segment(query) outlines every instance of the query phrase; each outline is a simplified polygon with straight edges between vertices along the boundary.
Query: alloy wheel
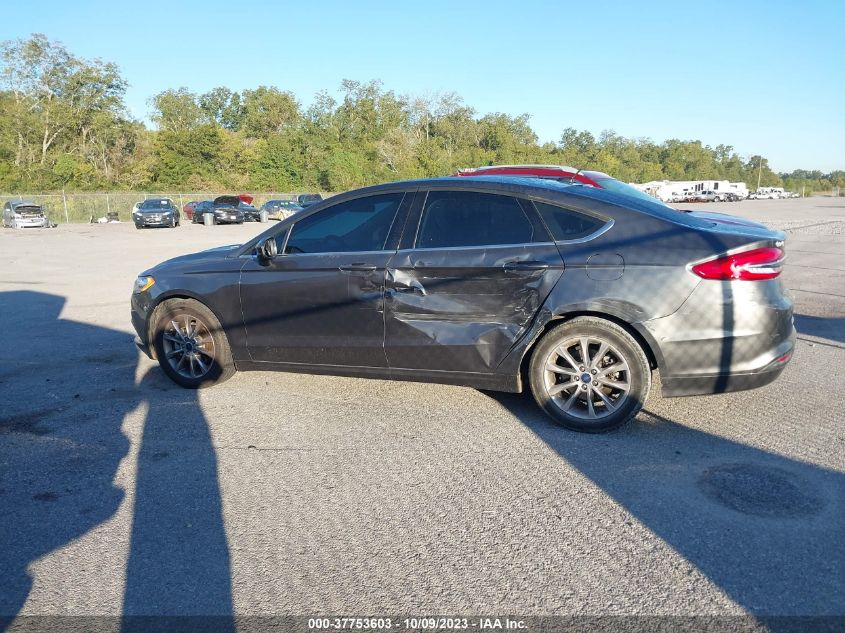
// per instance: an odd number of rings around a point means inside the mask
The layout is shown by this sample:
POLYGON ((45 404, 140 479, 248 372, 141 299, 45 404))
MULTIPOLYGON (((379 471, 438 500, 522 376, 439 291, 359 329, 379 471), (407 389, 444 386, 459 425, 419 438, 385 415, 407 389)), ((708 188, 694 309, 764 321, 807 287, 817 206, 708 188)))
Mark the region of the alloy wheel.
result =
POLYGON ((182 377, 190 379, 196 379, 204 377, 212 368, 215 358, 215 347, 214 340, 207 325, 195 316, 190 314, 182 314, 174 317, 165 328, 162 334, 162 343, 166 359, 171 368, 182 377))
POLYGON ((544 385, 552 403, 564 413, 585 420, 601 420, 619 409, 626 401, 631 390, 631 374, 628 362, 621 352, 607 341, 595 336, 581 336, 565 340, 550 352, 544 366, 544 385))

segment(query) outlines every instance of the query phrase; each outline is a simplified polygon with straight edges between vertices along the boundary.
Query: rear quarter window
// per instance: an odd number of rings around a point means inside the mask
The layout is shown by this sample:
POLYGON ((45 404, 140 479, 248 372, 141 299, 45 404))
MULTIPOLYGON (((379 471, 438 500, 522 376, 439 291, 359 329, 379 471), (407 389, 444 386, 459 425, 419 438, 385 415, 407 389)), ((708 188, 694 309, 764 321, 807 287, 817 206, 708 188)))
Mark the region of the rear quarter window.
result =
POLYGON ((555 205, 534 201, 535 206, 552 235, 555 241, 565 241, 585 238, 595 233, 607 224, 609 220, 596 217, 555 205))

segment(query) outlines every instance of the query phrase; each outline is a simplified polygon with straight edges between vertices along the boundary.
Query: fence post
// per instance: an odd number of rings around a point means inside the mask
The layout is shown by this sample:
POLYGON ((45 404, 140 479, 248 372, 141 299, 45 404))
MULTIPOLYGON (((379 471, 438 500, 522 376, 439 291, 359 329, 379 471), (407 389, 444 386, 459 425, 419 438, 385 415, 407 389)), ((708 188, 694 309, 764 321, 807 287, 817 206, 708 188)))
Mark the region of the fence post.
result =
POLYGON ((62 193, 64 212, 66 220, 66 223, 69 223, 69 219, 67 206, 67 202, 64 189, 62 189, 62 193))
POLYGON ((179 195, 180 204, 179 202, 180 209, 184 206, 183 201, 182 193, 181 192, 177 195, 179 195))
POLYGON ((107 211, 107 217, 111 212, 110 207, 110 203, 109 194, 107 193, 106 192, 107 211))

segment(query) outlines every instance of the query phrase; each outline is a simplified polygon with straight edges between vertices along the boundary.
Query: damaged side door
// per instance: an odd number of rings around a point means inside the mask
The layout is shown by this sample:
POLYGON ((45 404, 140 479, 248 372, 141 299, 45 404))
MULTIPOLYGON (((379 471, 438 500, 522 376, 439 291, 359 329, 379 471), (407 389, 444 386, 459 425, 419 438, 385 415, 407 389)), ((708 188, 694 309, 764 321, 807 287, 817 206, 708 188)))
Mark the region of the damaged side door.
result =
POLYGON ((491 374, 526 330, 563 271, 563 260, 531 203, 512 196, 461 190, 419 191, 399 249, 387 266, 385 291, 385 349, 390 368, 467 372, 491 374))

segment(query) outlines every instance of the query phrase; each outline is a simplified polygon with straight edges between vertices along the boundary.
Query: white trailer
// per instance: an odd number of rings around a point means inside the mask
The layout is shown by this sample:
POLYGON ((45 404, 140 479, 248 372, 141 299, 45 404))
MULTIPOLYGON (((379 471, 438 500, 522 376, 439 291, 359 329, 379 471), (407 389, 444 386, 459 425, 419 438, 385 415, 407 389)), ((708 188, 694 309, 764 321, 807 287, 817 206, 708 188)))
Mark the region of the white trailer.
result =
POLYGON ((708 191, 714 191, 720 194, 732 193, 743 200, 748 197, 749 192, 745 183, 741 182, 730 182, 726 180, 710 180, 676 181, 662 180, 664 181, 653 181, 636 186, 640 189, 666 202, 681 202, 695 192, 708 191))

